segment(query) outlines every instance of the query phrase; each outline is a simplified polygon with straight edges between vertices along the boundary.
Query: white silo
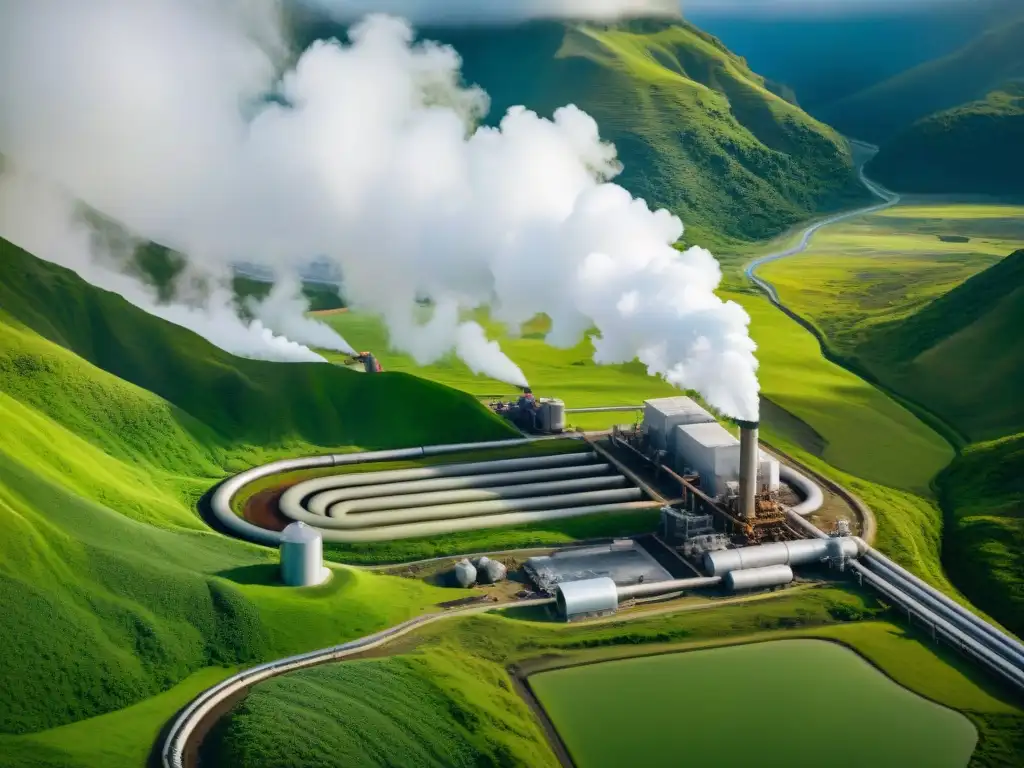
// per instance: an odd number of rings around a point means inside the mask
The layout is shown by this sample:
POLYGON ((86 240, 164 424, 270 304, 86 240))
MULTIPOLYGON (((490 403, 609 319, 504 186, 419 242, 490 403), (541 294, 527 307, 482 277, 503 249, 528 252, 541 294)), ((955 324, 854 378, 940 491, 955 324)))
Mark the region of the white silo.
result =
POLYGON ((301 587, 321 584, 329 575, 329 570, 323 566, 322 536, 316 529, 301 522, 293 522, 283 530, 280 548, 281 572, 283 582, 288 586, 301 587))

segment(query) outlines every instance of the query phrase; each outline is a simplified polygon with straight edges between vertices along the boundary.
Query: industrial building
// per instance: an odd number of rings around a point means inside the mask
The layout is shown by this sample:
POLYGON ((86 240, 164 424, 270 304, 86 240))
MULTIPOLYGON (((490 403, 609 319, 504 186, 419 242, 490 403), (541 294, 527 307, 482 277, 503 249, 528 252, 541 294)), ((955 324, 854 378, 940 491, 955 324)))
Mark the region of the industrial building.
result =
POLYGON ((524 571, 540 591, 554 594, 558 585, 576 581, 592 580, 596 578, 608 578, 617 586, 641 583, 653 583, 673 578, 642 546, 630 539, 620 539, 606 545, 570 548, 558 551, 549 556, 530 557, 524 565, 524 571))
MULTIPOLYGON (((742 442, 720 425, 714 417, 689 397, 656 398, 645 401, 643 426, 650 450, 663 453, 662 461, 682 475, 699 475, 702 490, 710 496, 719 497, 739 494, 739 488, 730 488, 730 483, 741 482, 742 442)), ((778 461, 758 449, 756 453, 756 492, 777 491, 780 483, 778 461)), ((756 448, 756 425, 750 425, 753 430, 753 444, 756 448)))
POLYGON ((612 614, 618 609, 618 588, 614 581, 607 577, 596 578, 562 583, 558 585, 556 596, 557 611, 569 622, 612 614))

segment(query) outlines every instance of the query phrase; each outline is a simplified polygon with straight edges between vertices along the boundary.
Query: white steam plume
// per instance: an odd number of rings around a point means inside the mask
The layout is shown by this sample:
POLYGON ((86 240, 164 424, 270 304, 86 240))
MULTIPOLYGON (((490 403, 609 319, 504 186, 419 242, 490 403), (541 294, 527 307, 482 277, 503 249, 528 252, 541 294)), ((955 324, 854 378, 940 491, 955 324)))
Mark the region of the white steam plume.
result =
POLYGON ((353 21, 371 13, 386 13, 403 17, 418 25, 441 24, 479 24, 512 23, 533 19, 571 19, 605 21, 621 18, 680 16, 680 0, 299 0, 306 5, 320 9, 343 21, 353 21))
MULTIPOLYGON (((655 373, 682 387, 696 387, 713 406, 738 418, 756 419, 758 386, 748 316, 738 305, 716 298, 720 269, 708 252, 695 248, 680 256, 672 246, 683 232, 680 221, 664 211, 654 212, 609 180, 618 170, 614 148, 600 141, 595 121, 575 107, 562 108, 549 121, 521 108, 509 111, 498 128, 473 128, 472 119, 487 107, 484 93, 459 86, 459 56, 446 46, 414 45, 408 24, 388 17, 372 16, 352 29, 350 44, 318 43, 276 84, 270 76, 274 51, 253 38, 251 21, 231 23, 225 0, 104 0, 21 3, 0 1, 0 70, 22 74, 0 81, 0 149, 53 179, 133 231, 215 267, 242 258, 287 274, 312 254, 323 254, 340 266, 352 306, 384 316, 394 345, 426 363, 454 351, 477 370, 518 383, 515 366, 461 319, 483 305, 513 327, 542 312, 552 317, 551 344, 572 345, 594 327, 597 362, 620 362, 638 357, 655 373), (429 296, 435 307, 430 323, 421 324, 416 301, 429 296), (273 89, 281 98, 258 104, 259 93, 273 89)), ((236 12, 255 13, 267 5, 254 0, 236 12)))
POLYGON ((0 234, 26 251, 77 272, 82 278, 97 286, 118 294, 131 303, 149 313, 195 332, 225 350, 251 358, 290 362, 323 362, 324 358, 306 347, 275 334, 258 320, 248 323, 243 322, 234 311, 232 294, 224 288, 213 288, 198 305, 160 303, 156 291, 135 278, 119 271, 102 244, 97 243, 92 229, 81 219, 77 204, 53 183, 30 176, 8 167, 0 176, 0 234))
POLYGON ((353 347, 333 329, 324 323, 306 316, 309 308, 308 302, 301 292, 301 282, 297 279, 292 277, 278 278, 270 292, 262 301, 249 301, 249 307, 256 319, 269 328, 299 343, 322 349, 350 354, 354 353, 353 347))

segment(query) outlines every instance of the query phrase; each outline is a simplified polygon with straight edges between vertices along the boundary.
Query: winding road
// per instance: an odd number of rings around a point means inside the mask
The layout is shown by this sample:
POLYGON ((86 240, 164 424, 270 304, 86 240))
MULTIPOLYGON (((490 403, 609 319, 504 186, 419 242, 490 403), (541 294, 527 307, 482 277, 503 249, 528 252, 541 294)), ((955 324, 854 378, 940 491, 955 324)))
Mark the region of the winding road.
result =
POLYGON ((874 195, 881 198, 882 202, 869 206, 832 215, 813 224, 803 230, 798 244, 785 250, 765 255, 753 260, 746 265, 744 273, 755 285, 765 293, 772 302, 781 308, 783 306, 774 287, 767 281, 756 275, 757 269, 764 264, 801 253, 807 250, 814 235, 824 227, 887 209, 896 205, 901 201, 901 196, 885 188, 867 177, 865 171, 865 166, 878 151, 877 146, 859 142, 851 142, 865 150, 865 157, 857 166, 858 175, 863 185, 874 195))

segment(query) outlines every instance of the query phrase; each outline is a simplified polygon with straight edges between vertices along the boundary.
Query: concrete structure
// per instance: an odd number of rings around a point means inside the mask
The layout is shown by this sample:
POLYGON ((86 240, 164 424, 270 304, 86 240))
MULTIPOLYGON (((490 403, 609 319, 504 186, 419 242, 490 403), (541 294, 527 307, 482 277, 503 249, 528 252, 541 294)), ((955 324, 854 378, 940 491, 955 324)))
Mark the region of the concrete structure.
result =
POLYGON ((606 577, 560 583, 556 591, 556 604, 560 615, 570 622, 577 620, 614 613, 618 605, 618 590, 614 581, 606 577))
POLYGON ((746 520, 752 520, 756 517, 755 499, 758 489, 757 477, 759 466, 758 433, 758 422, 751 422, 739 421, 740 431, 739 501, 739 516, 746 520))
POLYGON ((657 450, 665 450, 673 455, 675 447, 672 443, 674 429, 681 425, 713 423, 717 420, 690 397, 676 397, 651 399, 644 402, 643 424, 648 436, 649 444, 657 450))
POLYGON ((759 568, 776 565, 799 565, 815 563, 834 556, 840 549, 847 558, 856 558, 860 553, 860 548, 855 538, 831 539, 827 538, 821 539, 808 539, 767 544, 705 553, 703 559, 704 568, 709 575, 723 575, 736 570, 759 568), (839 542, 838 548, 830 542, 839 542))
POLYGON ((286 586, 298 587, 313 586, 323 583, 331 573, 323 564, 322 537, 317 530, 299 521, 287 526, 282 533, 280 549, 281 577, 286 586))
POLYGON ((726 588, 731 591, 766 588, 788 584, 794 580, 794 573, 789 565, 774 565, 766 567, 732 571, 725 574, 723 582, 726 588))
POLYGON ((700 475, 702 491, 713 497, 725 494, 726 482, 739 479, 740 461, 740 442, 723 427, 716 422, 679 425, 674 429, 674 469, 681 474, 690 469, 700 475))

